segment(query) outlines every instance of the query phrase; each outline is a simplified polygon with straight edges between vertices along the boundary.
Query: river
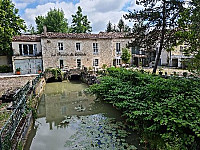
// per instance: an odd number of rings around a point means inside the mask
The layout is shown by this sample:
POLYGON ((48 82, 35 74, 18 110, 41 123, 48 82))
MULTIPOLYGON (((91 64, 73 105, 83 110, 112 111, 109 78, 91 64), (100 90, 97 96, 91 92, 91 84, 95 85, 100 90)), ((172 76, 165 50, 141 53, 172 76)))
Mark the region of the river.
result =
POLYGON ((82 150, 88 149, 94 150, 98 149, 109 150, 138 149, 142 149, 138 141, 138 136, 133 132, 129 130, 124 120, 121 116, 120 112, 111 106, 112 105, 101 101, 96 100, 94 96, 86 93, 85 89, 89 87, 85 84, 78 81, 65 81, 61 82, 47 83, 38 108, 37 113, 37 117, 28 137, 25 149, 26 150, 82 150))

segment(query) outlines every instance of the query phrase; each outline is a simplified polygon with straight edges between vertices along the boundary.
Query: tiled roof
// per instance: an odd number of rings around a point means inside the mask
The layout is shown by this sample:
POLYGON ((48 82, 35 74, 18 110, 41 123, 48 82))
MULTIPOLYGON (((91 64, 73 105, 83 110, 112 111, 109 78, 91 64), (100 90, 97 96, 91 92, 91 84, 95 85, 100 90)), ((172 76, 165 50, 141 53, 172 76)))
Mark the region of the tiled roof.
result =
POLYGON ((44 33, 36 35, 26 34, 25 34, 18 36, 14 36, 12 40, 15 41, 19 41, 38 42, 42 39, 40 38, 60 38, 77 39, 112 39, 121 38, 125 38, 125 34, 124 33, 116 32, 111 32, 107 33, 105 32, 101 32, 97 34, 87 33, 59 33, 51 32, 47 32, 47 33, 45 36, 44 33))
POLYGON ((77 39, 111 39, 120 38, 124 38, 125 33, 124 35, 124 33, 114 32, 105 33, 107 32, 101 32, 97 34, 87 33, 61 33, 47 32, 46 37, 43 33, 42 36, 42 38, 62 38, 77 39))
POLYGON ((13 41, 22 41, 27 42, 25 41, 30 42, 40 42, 41 40, 41 35, 40 34, 36 35, 26 34, 22 34, 24 35, 14 36, 12 40, 13 41))

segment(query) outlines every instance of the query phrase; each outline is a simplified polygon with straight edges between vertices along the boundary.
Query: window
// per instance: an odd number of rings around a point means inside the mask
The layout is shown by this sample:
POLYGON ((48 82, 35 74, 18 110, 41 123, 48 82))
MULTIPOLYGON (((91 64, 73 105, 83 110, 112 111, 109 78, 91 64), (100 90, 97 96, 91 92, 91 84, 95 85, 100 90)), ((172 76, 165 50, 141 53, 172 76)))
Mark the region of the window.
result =
POLYGON ((98 55, 98 43, 93 43, 93 54, 98 55))
POLYGON ((76 51, 80 51, 81 50, 80 47, 80 43, 76 43, 76 51))
POLYGON ((63 44, 64 43, 60 42, 58 44, 59 51, 62 51, 63 49, 63 44))
POLYGON ((94 59, 93 62, 93 66, 99 66, 99 60, 98 59, 94 59))
POLYGON ((28 45, 29 49, 29 55, 33 55, 33 45, 28 45))
POLYGON ((23 49, 24 55, 28 55, 28 45, 23 45, 23 49))
POLYGON ((81 59, 77 59, 77 67, 80 68, 81 68, 81 59))
POLYGON ((22 44, 19 44, 19 49, 20 55, 23 55, 23 51, 22 44))
POLYGON ((121 52, 120 47, 120 43, 116 43, 116 53, 120 53, 121 52))
POLYGON ((19 44, 19 51, 20 55, 25 56, 31 55, 35 55, 37 52, 37 44, 19 44))
POLYGON ((180 50, 182 53, 183 50, 183 46, 180 46, 180 50))
POLYGON ((121 59, 116 59, 116 63, 117 67, 119 65, 121 65, 121 59))
POLYGON ((64 66, 63 60, 60 60, 60 68, 61 70, 64 66))
POLYGON ((132 52, 132 54, 139 54, 139 48, 136 46, 131 48, 133 49, 131 50, 132 52))
POLYGON ((36 55, 37 53, 37 44, 35 44, 34 43, 33 48, 35 52, 36 55))

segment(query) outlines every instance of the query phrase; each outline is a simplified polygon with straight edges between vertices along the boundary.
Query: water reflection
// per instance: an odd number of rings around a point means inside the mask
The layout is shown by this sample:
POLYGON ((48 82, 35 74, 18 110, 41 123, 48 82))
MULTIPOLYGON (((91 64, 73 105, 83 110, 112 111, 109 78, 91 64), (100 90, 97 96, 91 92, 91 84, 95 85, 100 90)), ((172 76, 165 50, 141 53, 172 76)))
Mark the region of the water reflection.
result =
MULTIPOLYGON (((95 101, 95 97, 85 93, 84 91, 88 86, 84 84, 79 82, 73 82, 63 81, 65 82, 53 83, 49 83, 47 84, 43 95, 42 95, 40 104, 38 110, 37 115, 38 117, 29 137, 25 149, 38 150, 56 150, 77 149, 80 144, 81 143, 90 143, 96 144, 94 142, 96 138, 94 137, 90 135, 89 141, 86 140, 88 136, 88 126, 98 135, 105 133, 98 131, 96 127, 101 127, 103 124, 106 135, 102 135, 104 141, 109 141, 106 143, 110 143, 116 135, 112 135, 113 137, 107 135, 106 131, 107 132, 113 128, 116 128, 113 132, 117 135, 117 129, 116 121, 122 122, 121 114, 109 104, 104 103, 95 101), (66 146, 66 142, 71 143, 75 142, 75 143, 76 144, 66 146), (93 120, 97 117, 98 122, 93 120), (78 143, 76 143, 77 140, 78 138, 80 143, 78 143), (80 136, 85 138, 80 140, 80 136), (95 138, 93 141, 92 138, 95 138)), ((83 146, 78 149, 88 146, 88 145, 83 146)), ((113 143, 117 143, 117 140, 113 143)), ((118 140, 120 145, 122 142, 120 144, 120 140, 118 140)), ((100 138, 98 142, 101 140, 100 138)))

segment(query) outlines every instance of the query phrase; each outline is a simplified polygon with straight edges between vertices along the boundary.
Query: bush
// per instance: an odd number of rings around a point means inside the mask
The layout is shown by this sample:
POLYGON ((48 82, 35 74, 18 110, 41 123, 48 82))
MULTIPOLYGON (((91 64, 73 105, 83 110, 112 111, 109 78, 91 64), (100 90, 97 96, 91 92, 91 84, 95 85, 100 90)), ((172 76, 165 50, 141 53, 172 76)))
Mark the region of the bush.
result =
POLYGON ((166 79, 156 76, 130 70, 119 68, 108 68, 108 76, 102 77, 100 84, 92 85, 89 90, 100 98, 113 104, 116 108, 120 109, 127 120, 131 125, 132 128, 140 132, 143 136, 143 140, 148 142, 151 149, 189 149, 193 150, 200 149, 200 88, 199 79, 174 78, 166 79))
POLYGON ((12 72, 12 68, 10 66, 6 65, 2 65, 1 67, 0 65, 0 73, 5 73, 12 72))

